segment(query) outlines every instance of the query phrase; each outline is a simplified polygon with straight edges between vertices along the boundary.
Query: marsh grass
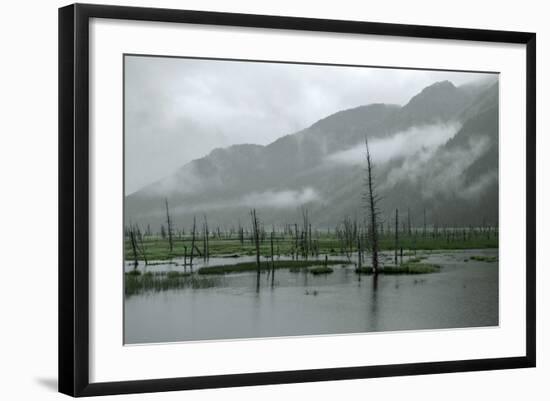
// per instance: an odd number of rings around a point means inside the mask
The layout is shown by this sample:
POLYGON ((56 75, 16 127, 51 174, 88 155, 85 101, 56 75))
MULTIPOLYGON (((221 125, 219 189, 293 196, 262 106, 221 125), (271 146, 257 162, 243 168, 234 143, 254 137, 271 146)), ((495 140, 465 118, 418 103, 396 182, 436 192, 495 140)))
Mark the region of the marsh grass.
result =
POLYGON ((333 269, 329 267, 325 266, 316 266, 318 267, 313 267, 308 269, 308 271, 314 275, 328 274, 333 273, 333 269))
POLYGON ((498 258, 495 256, 471 256, 470 259, 476 261, 492 263, 498 261, 498 258))
MULTIPOLYGON (((224 265, 200 268, 197 272, 201 275, 205 275, 220 274, 240 272, 256 271, 257 269, 256 262, 246 262, 232 265, 224 265)), ((321 264, 325 264, 325 261, 321 262, 317 260, 292 260, 290 261, 274 261, 274 265, 275 269, 289 268, 291 272, 297 272, 310 267, 317 267, 321 264)), ((347 262, 342 260, 328 260, 326 262, 327 266, 332 265, 347 264, 347 262)), ((271 261, 260 264, 260 271, 267 271, 271 269, 271 261)))
POLYGON ((135 269, 133 270, 132 270, 126 273, 126 275, 131 276, 139 276, 141 275, 141 271, 136 269, 135 269))
MULTIPOLYGON (((440 268, 439 266, 433 264, 423 263, 414 263, 409 262, 396 266, 385 266, 379 270, 379 274, 388 275, 411 274, 423 274, 434 273, 439 272, 440 268)), ((368 266, 357 269, 354 271, 359 274, 373 274, 372 267, 368 266)))
POLYGON ((425 259, 427 259, 427 256, 418 256, 416 257, 411 259, 406 262, 408 263, 418 263, 425 259))
MULTIPOLYGON (((409 250, 414 247, 417 251, 428 250, 447 250, 499 248, 498 236, 487 237, 483 235, 478 235, 464 240, 449 241, 443 236, 433 238, 429 236, 412 236, 400 238, 400 244, 404 250, 404 256, 412 256, 415 254, 409 250)), ((190 239, 186 236, 185 240, 177 238, 173 238, 173 249, 170 253, 168 241, 157 238, 149 238, 144 240, 144 246, 147 251, 147 258, 152 261, 163 261, 184 256, 184 246, 187 246, 188 258, 189 254, 190 239)), ((242 243, 236 238, 226 239, 210 238, 208 244, 210 257, 228 257, 251 256, 255 254, 254 244, 248 240, 242 243)), ((339 239, 332 234, 322 234, 315 240, 318 245, 319 254, 339 255, 341 246, 339 239)), ((291 255, 294 250, 295 239, 290 235, 276 240, 280 255, 291 255)), ((390 251, 394 249, 395 243, 391 236, 386 235, 380 238, 380 251, 390 251)), ((125 240, 125 260, 133 260, 133 255, 130 240, 125 240)), ((260 255, 265 256, 270 256, 270 248, 269 241, 264 241, 260 246, 260 255)), ((143 259, 139 254, 137 259, 143 259)), ((356 252, 356 247, 351 251, 356 252)))
POLYGON ((189 288, 197 289, 214 287, 219 284, 217 278, 204 277, 200 277, 187 272, 169 271, 171 272, 148 272, 142 273, 138 270, 125 273, 125 295, 128 296, 145 292, 157 292, 170 289, 189 288))
MULTIPOLYGON (((170 279, 173 279, 187 277, 191 276, 192 274, 193 273, 189 272, 171 271, 167 272, 166 273, 166 277, 170 279)), ((162 272, 161 274, 158 275, 162 275, 162 272)))

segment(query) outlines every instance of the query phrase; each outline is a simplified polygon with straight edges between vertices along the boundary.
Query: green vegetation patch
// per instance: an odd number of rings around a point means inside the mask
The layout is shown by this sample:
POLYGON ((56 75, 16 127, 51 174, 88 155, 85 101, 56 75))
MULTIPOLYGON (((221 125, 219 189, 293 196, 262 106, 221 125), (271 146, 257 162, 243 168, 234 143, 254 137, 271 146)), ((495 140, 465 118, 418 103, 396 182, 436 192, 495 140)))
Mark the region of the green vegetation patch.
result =
POLYGON ((333 273, 333 269, 329 267, 325 266, 320 266, 316 267, 313 267, 308 269, 309 272, 315 275, 328 274, 333 273))
POLYGON ((131 276, 139 276, 141 275, 141 271, 136 269, 130 271, 125 273, 126 275, 131 276))
MULTIPOLYGON (((442 234, 436 235, 399 235, 399 246, 404 250, 404 256, 414 256, 415 251, 420 252, 430 250, 449 250, 498 248, 499 244, 498 237, 495 233, 489 235, 478 232, 464 235, 457 234, 451 237, 442 234)), ((191 237, 187 236, 174 238, 172 251, 170 253, 168 239, 146 237, 143 242, 143 247, 150 265, 158 262, 186 256, 188 262, 191 257, 191 237)), ((209 256, 229 257, 248 256, 255 255, 256 251, 254 242, 247 239, 241 243, 236 236, 227 239, 221 238, 210 238, 208 242, 209 256)), ((358 252, 355 244, 352 249, 344 250, 341 241, 332 231, 331 233, 321 233, 315 236, 316 250, 317 254, 322 255, 328 254, 332 255, 358 252)), ((276 255, 297 255, 303 259, 303 250, 297 249, 295 236, 278 233, 274 246, 276 255)), ((394 234, 380 234, 379 245, 379 251, 393 251, 395 247, 395 241, 394 234)), ((130 240, 125 239, 125 260, 130 261, 134 259, 133 249, 130 240)), ((260 245, 260 253, 263 257, 271 255, 271 248, 269 240, 263 240, 260 245)), ((202 254, 194 248, 193 255, 193 260, 202 259, 202 254)), ((197 239, 195 246, 202 252, 204 240, 197 239)), ((137 256, 138 260, 145 260, 140 252, 137 256)))
POLYGON ((471 256, 470 259, 476 261, 492 263, 498 261, 498 258, 495 256, 471 256))
POLYGON ((439 272, 440 268, 438 265, 431 264, 425 263, 406 263, 396 267, 395 266, 396 273, 392 273, 390 268, 390 272, 385 274, 423 274, 439 272))
MULTIPOLYGON (((438 272, 440 269, 440 267, 436 265, 424 263, 414 263, 408 262, 402 264, 398 266, 385 266, 379 269, 379 274, 389 275, 404 274, 425 274, 438 272)), ((374 274, 371 266, 367 266, 355 270, 356 273, 361 274, 374 274)))
POLYGON ((425 259, 427 259, 427 256, 420 256, 413 258, 407 261, 407 263, 418 263, 425 259))
MULTIPOLYGON (((198 273, 202 275, 231 273, 240 272, 256 271, 257 267, 256 262, 245 262, 243 263, 228 265, 224 265, 199 268, 198 273)), ((287 268, 294 272, 305 268, 318 266, 325 263, 318 260, 292 260, 288 261, 274 261, 274 268, 276 269, 287 268)), ((268 271, 272 268, 271 261, 260 263, 260 271, 268 271)), ((348 264, 345 260, 327 260, 326 266, 344 264, 348 264)))
POLYGON ((153 273, 154 272, 146 272, 142 274, 134 274, 135 270, 125 274, 125 295, 128 296, 145 292, 157 292, 170 289, 187 288, 199 289, 202 288, 210 288, 219 284, 217 278, 204 277, 200 277, 191 273, 174 271, 153 273))
POLYGON ((166 273, 166 277, 170 279, 180 278, 184 277, 188 277, 192 275, 192 273, 190 272, 171 271, 170 271, 166 273))

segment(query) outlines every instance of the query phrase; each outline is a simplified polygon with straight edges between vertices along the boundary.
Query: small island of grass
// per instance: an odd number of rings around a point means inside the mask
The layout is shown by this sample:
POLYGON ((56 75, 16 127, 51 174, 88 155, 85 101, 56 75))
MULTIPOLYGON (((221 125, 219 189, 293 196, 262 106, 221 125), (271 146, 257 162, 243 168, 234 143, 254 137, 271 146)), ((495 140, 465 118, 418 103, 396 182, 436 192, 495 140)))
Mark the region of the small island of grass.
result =
POLYGON ((475 261, 491 263, 499 261, 497 260, 499 259, 495 256, 471 256, 470 259, 475 261))
MULTIPOLYGON (((439 266, 433 264, 423 263, 414 263, 409 262, 396 266, 385 266, 379 269, 379 274, 389 275, 406 274, 423 274, 434 273, 439 272, 440 268, 439 266)), ((354 271, 359 274, 373 274, 373 270, 371 266, 367 266, 359 268, 354 271)))

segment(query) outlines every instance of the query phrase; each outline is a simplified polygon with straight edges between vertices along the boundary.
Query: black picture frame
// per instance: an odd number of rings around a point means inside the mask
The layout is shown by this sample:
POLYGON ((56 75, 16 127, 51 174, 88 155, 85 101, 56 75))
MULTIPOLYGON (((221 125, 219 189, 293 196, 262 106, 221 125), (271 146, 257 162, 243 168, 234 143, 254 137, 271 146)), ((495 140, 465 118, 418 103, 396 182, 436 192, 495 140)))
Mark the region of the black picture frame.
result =
POLYGON ((59 292, 59 391, 72 396, 87 396, 196 389, 366 378, 535 367, 536 362, 536 287, 536 204, 535 194, 536 136, 536 33, 438 27, 259 15, 98 5, 74 4, 59 9, 59 292), (89 383, 89 258, 89 131, 89 80, 88 76, 89 46, 89 22, 91 18, 168 22, 212 25, 394 36, 524 44, 526 48, 526 194, 526 352, 524 356, 500 358, 337 368, 187 377, 115 382, 89 383))

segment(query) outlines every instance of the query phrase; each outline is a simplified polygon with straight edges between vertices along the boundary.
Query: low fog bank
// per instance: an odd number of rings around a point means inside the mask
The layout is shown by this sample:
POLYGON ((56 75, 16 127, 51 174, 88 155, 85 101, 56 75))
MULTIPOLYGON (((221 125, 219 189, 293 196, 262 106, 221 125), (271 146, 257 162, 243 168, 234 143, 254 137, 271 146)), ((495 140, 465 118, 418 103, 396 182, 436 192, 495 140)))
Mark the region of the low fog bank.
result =
MULTIPOLYGON (((432 154, 441 145, 445 143, 455 135, 461 127, 460 122, 449 122, 437 124, 412 127, 404 131, 399 132, 388 138, 377 139, 369 141, 369 146, 373 162, 380 164, 386 163, 394 159, 413 156, 412 155, 418 156, 424 159, 432 154)), ((356 165, 363 165, 365 162, 365 143, 360 143, 349 149, 331 154, 327 158, 328 162, 339 164, 356 165)))

